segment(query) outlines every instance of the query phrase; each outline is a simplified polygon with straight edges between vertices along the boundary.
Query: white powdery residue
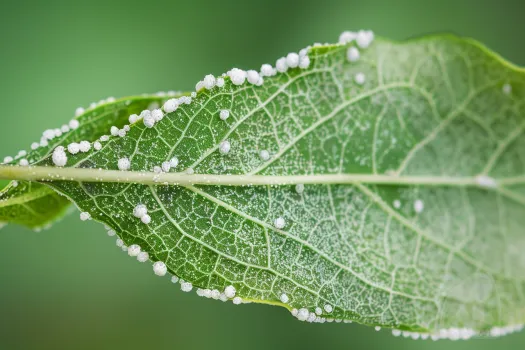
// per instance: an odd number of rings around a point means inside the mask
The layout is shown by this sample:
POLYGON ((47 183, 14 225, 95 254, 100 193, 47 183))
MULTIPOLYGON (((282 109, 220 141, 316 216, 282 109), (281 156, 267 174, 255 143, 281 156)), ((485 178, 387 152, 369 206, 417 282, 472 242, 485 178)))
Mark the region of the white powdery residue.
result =
POLYGON ((304 184, 298 184, 295 186, 295 190, 298 194, 302 194, 304 192, 304 188, 305 188, 304 184))
POLYGON ((302 308, 298 310, 296 317, 299 321, 305 321, 307 320, 309 316, 309 312, 308 309, 304 308, 302 308))
POLYGON ((101 150, 102 146, 102 145, 99 141, 95 141, 97 142, 94 142, 93 146, 96 151, 97 151, 101 150))
POLYGON ((179 106, 179 102, 177 99, 173 98, 174 99, 170 99, 164 103, 163 108, 166 113, 171 113, 177 110, 178 106, 179 106))
POLYGON ((133 124, 139 120, 139 116, 137 114, 133 114, 129 116, 128 120, 130 124, 133 124))
POLYGON ((287 303, 289 302, 289 298, 287 294, 283 293, 282 295, 281 293, 280 300, 281 302, 286 304, 287 303))
POLYGON ((246 72, 237 68, 233 68, 233 69, 229 71, 228 75, 234 85, 243 85, 246 79, 246 72))
POLYGON ((74 143, 70 143, 67 147, 68 152, 74 155, 75 154, 77 154, 80 150, 80 145, 78 143, 72 142, 74 143))
POLYGON ((234 286, 230 285, 225 288, 224 293, 227 298, 234 298, 236 294, 236 290, 234 286))
POLYGON ((491 188, 495 188, 497 187, 497 183, 495 179, 489 176, 484 175, 480 175, 476 177, 476 181, 479 186, 484 187, 491 188))
POLYGON ((67 163, 67 156, 65 152, 65 150, 63 146, 59 146, 54 149, 52 156, 52 160, 55 165, 59 167, 64 167, 67 163))
POLYGON ((14 160, 13 157, 9 156, 6 156, 3 161, 4 165, 5 164, 12 162, 14 160))
POLYGON ((235 297, 233 300, 233 304, 238 305, 240 305, 242 302, 242 298, 238 297, 235 297))
POLYGON ((118 169, 122 171, 125 171, 130 169, 131 165, 131 163, 129 159, 127 158, 122 158, 118 160, 118 169))
POLYGON ((219 78, 217 78, 216 85, 217 87, 222 88, 224 86, 225 82, 223 78, 221 77, 219 78))
POLYGON ((399 209, 401 207, 401 203, 400 200, 397 199, 393 201, 393 204, 394 208, 399 209))
POLYGON ((365 83, 365 74, 360 72, 355 75, 354 79, 357 84, 362 85, 365 83))
POLYGON ((85 111, 83 107, 78 107, 75 111, 75 117, 77 117, 84 113, 84 111, 85 111))
POLYGON ((35 142, 33 142, 30 147, 32 150, 37 150, 35 149, 39 148, 39 143, 35 142))
POLYGON ((148 261, 149 258, 149 254, 146 252, 140 252, 137 256, 137 260, 140 262, 144 262, 148 261))
POLYGON ((281 217, 280 217, 276 219, 275 218, 274 225, 277 229, 281 229, 285 227, 286 223, 285 219, 281 217))
POLYGON ((219 114, 221 120, 225 120, 228 119, 228 118, 230 114, 229 110, 224 109, 220 111, 219 114))
POLYGON ((355 62, 359 60, 360 56, 359 50, 355 47, 350 47, 347 51, 347 60, 350 62, 355 62))
POLYGON ((231 145, 229 141, 225 140, 219 144, 219 149, 220 153, 225 155, 229 153, 231 148, 231 145))
POLYGON ((414 201, 414 209, 416 212, 417 213, 421 213, 424 209, 424 202, 422 200, 418 199, 414 201))
POLYGON ((158 109, 154 109, 151 113, 152 116, 156 122, 158 122, 162 120, 164 116, 162 110, 158 109))
POLYGON ((320 307, 316 307, 315 310, 315 314, 320 315, 321 315, 323 311, 322 310, 320 307))
POLYGON ((137 257, 141 251, 141 250, 140 246, 136 244, 133 244, 129 246, 127 250, 128 250, 128 255, 133 257, 137 257))
POLYGON ((512 86, 508 83, 507 83, 503 85, 502 90, 504 94, 509 95, 512 93, 512 86))
POLYGON ((259 152, 259 156, 261 160, 265 161, 269 159, 270 157, 270 155, 268 151, 266 150, 262 150, 259 152))
POLYGON ((179 279, 178 277, 174 275, 174 276, 171 277, 171 282, 175 284, 176 283, 180 280, 179 279))
POLYGON ((158 276, 162 276, 166 275, 167 271, 167 267, 164 262, 160 261, 158 261, 153 264, 153 269, 154 273, 158 276))
POLYGON ((304 69, 308 68, 310 66, 310 62, 311 62, 309 57, 307 56, 302 56, 300 57, 299 68, 304 69))
POLYGON ((91 149, 91 144, 87 141, 81 141, 79 144, 79 148, 80 152, 86 153, 87 152, 91 149))
POLYGON ((86 221, 91 219, 91 217, 90 213, 86 212, 81 212, 80 214, 80 218, 82 221, 86 221))
POLYGON ((178 158, 177 157, 173 157, 170 161, 171 168, 176 168, 178 166, 179 162, 178 158))
POLYGON ((19 163, 20 166, 27 166, 29 165, 29 161, 26 159, 24 158, 20 160, 19 163))
POLYGON ((111 237, 115 236, 116 235, 116 231, 112 229, 110 229, 107 231, 107 235, 111 237))
POLYGON ((216 79, 213 75, 209 74, 204 77, 203 84, 204 87, 209 90, 213 88, 216 84, 216 79))

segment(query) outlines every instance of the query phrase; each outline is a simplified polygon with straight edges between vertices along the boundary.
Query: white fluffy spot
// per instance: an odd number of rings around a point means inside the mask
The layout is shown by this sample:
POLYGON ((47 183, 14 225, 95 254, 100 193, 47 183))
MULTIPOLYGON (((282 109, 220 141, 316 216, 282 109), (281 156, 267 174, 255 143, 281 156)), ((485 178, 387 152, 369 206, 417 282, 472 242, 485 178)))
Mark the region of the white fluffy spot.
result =
POLYGON ((110 134, 113 136, 118 136, 119 130, 116 126, 111 126, 110 130, 110 134))
POLYGON ((282 57, 276 61, 276 70, 279 72, 283 73, 287 71, 288 69, 287 63, 286 62, 286 58, 282 57))
POLYGON ((146 262, 149 258, 149 254, 146 252, 140 252, 137 256, 137 260, 140 262, 146 262))
POLYGON ((153 264, 153 269, 154 273, 158 276, 164 276, 167 272, 167 267, 164 262, 160 261, 158 261, 153 264))
POLYGON ((169 172, 171 168, 171 163, 168 161, 166 161, 161 164, 162 171, 167 172, 169 172))
POLYGON ((276 219, 275 218, 274 225, 277 229, 281 229, 285 227, 286 223, 285 219, 281 217, 280 217, 276 219))
POLYGON ((315 314, 320 315, 321 315, 323 311, 322 310, 320 307, 316 307, 315 310, 315 314))
POLYGON ((178 277, 174 275, 174 276, 171 277, 171 281, 172 283, 176 283, 180 280, 179 279, 178 277))
POLYGON ((142 218, 143 216, 147 214, 148 211, 146 206, 142 204, 140 204, 136 206, 133 211, 133 215, 138 218, 142 218))
POLYGON ((179 105, 178 99, 174 99, 174 98, 169 100, 164 103, 163 108, 166 113, 170 113, 176 111, 179 105))
POLYGON ((220 111, 219 115, 221 120, 226 120, 228 118, 230 114, 229 110, 226 110, 224 109, 220 111))
POLYGON ((417 213, 421 213, 424 209, 424 204, 422 200, 418 199, 414 201, 414 209, 416 212, 417 213))
POLYGON ((221 154, 228 154, 230 150, 231 146, 229 141, 225 140, 219 144, 219 150, 221 154))
POLYGON ((39 143, 35 142, 33 142, 30 147, 31 147, 32 150, 37 150, 35 149, 39 148, 39 143))
POLYGON ((225 82, 223 78, 217 78, 216 85, 216 86, 220 88, 224 86, 225 82))
POLYGON ((289 298, 287 294, 283 293, 282 295, 281 293, 280 300, 281 302, 286 304, 287 303, 289 302, 289 298))
POLYGON ((399 209, 401 207, 401 203, 400 200, 397 199, 393 201, 393 204, 394 208, 399 209))
POLYGON ((80 214, 80 218, 82 221, 86 221, 91 219, 91 217, 90 213, 86 212, 81 212, 80 214))
POLYGON ((259 156, 261 160, 265 161, 269 159, 270 157, 270 155, 268 151, 266 150, 262 150, 259 152, 259 156))
POLYGON ((163 119, 164 115, 162 111, 163 110, 158 109, 154 109, 151 113, 151 115, 154 119, 157 122, 163 119))
POLYGON ((300 56, 299 68, 304 69, 308 68, 310 64, 310 58, 307 56, 302 56, 301 58, 300 56))
POLYGON ((190 292, 193 288, 192 284, 189 282, 185 282, 181 283, 181 290, 184 292, 190 292))
POLYGON ((14 160, 13 157, 9 156, 6 156, 3 161, 4 165, 5 164, 12 162, 14 160))
POLYGON ((28 160, 24 158, 25 159, 21 159, 19 162, 19 165, 22 166, 27 166, 29 165, 29 161, 28 160))
POLYGON ((128 247, 128 255, 133 257, 137 257, 141 251, 141 250, 140 246, 136 244, 132 244, 132 245, 128 247))
POLYGON ((85 110, 83 109, 85 108, 79 107, 75 110, 75 116, 77 117, 84 113, 85 110))
POLYGON ((495 179, 489 176, 484 175, 480 175, 476 177, 476 181, 478 184, 479 185, 483 187, 493 188, 497 187, 497 184, 495 179))
POLYGON ((125 171, 130 169, 131 164, 129 159, 127 158, 122 158, 118 160, 118 169, 122 171, 125 171))
POLYGON ((246 72, 247 76, 247 79, 249 83, 253 84, 257 84, 260 78, 260 77, 259 73, 254 70, 250 70, 246 72))
POLYGON ((176 168, 178 166, 179 162, 178 158, 177 157, 173 157, 170 161, 171 168, 176 168))
POLYGON ((210 74, 208 75, 206 75, 203 81, 203 84, 205 88, 209 90, 213 88, 215 86, 216 82, 216 80, 214 76, 210 74))
POLYGON ((507 83, 503 85, 502 89, 503 93, 508 95, 512 93, 512 86, 509 84, 507 83))
POLYGON ((246 79, 246 72, 237 68, 233 68, 228 74, 231 80, 234 85, 243 85, 246 79))
POLYGON ((230 285, 225 288, 224 293, 227 298, 234 298, 236 293, 236 291, 235 287, 230 285))
POLYGON ((79 150, 84 153, 89 151, 91 148, 91 144, 87 141, 81 141, 79 144, 79 150))
POLYGON ((75 119, 74 119, 69 122, 69 127, 74 130, 78 128, 79 126, 79 121, 75 119))
POLYGON ((268 64, 263 64, 261 67, 261 75, 264 76, 272 76, 275 74, 272 66, 268 64))
POLYGON ((372 31, 368 31, 360 30, 357 34, 356 41, 357 45, 361 48, 368 48, 374 39, 374 35, 372 31))
POLYGON ((349 31, 345 31, 341 33, 339 37, 339 43, 344 45, 351 42, 357 38, 357 33, 349 31))
POLYGON ((143 122, 146 127, 148 128, 152 128, 155 124, 156 121, 152 114, 146 114, 143 118, 143 122))
POLYGON ((304 191, 304 184, 296 184, 295 189, 295 190, 298 194, 302 194, 304 191))
POLYGON ((142 222, 147 225, 148 224, 151 222, 151 218, 150 215, 146 214, 142 216, 141 219, 142 222))
POLYGON ((347 57, 348 61, 352 62, 356 62, 360 57, 360 55, 359 50, 355 47, 350 47, 347 51, 347 57))
POLYGON ((308 309, 304 308, 300 308, 302 309, 299 309, 296 316, 298 320, 302 321, 306 321, 307 320, 309 316, 309 312, 308 309))
POLYGON ((238 305, 242 303, 242 299, 239 297, 235 297, 233 300, 233 304, 238 305))
POLYGON ((116 235, 116 231, 112 229, 110 229, 107 231, 107 235, 111 237, 115 236, 116 235))
POLYGON ((116 242, 117 247, 122 247, 124 244, 122 240, 123 239, 117 239, 116 242))
POLYGON ((97 151, 101 150, 102 146, 103 145, 99 142, 97 141, 95 142, 94 142, 93 146, 96 151, 97 151))
POLYGON ((67 162, 67 156, 64 150, 64 147, 60 146, 59 146, 55 148, 53 152, 52 159, 53 162, 56 166, 61 167, 65 166, 67 162))
POLYGON ((76 154, 80 151, 80 147, 78 143, 72 142, 74 143, 70 143, 67 147, 68 152, 72 154, 76 154))
POLYGON ((328 304, 327 303, 324 307, 324 309, 327 313, 331 313, 333 310, 333 309, 332 305, 328 304))
POLYGON ((361 73, 357 73, 354 78, 355 82, 360 85, 363 85, 365 81, 365 74, 360 72, 361 73))
POLYGON ((299 55, 296 53, 289 53, 286 58, 286 65, 290 68, 296 68, 299 64, 299 55))
POLYGON ((137 114, 133 114, 129 116, 128 120, 130 124, 133 124, 139 120, 139 116, 137 114))
POLYGON ((381 329, 381 327, 380 326, 376 326, 375 329, 376 331, 380 331, 381 329))

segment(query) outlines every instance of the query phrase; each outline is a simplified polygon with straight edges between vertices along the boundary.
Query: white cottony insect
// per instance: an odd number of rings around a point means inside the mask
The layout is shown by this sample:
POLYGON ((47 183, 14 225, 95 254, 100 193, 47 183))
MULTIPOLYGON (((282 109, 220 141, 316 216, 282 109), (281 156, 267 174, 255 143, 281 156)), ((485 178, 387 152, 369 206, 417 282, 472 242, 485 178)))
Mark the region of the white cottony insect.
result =
POLYGON ((148 224, 151 222, 151 218, 150 215, 146 214, 142 216, 141 219, 142 222, 147 225, 148 224))
POLYGON ((80 219, 83 221, 90 220, 91 218, 91 217, 90 213, 86 212, 81 212, 80 215, 80 219))
POLYGON ((227 298, 234 298, 236 293, 236 291, 235 287, 230 285, 225 288, 224 293, 227 298))
POLYGON ((176 283, 180 280, 179 279, 178 277, 174 275, 174 276, 171 277, 171 281, 172 283, 176 283))
POLYGON ((14 160, 13 157, 9 156, 6 156, 3 161, 4 165, 5 164, 12 162, 14 160))
POLYGON ((345 31, 339 35, 339 43, 344 45, 351 42, 357 38, 357 33, 349 31, 345 31))
POLYGON ((177 157, 173 157, 170 161, 171 168, 176 168, 178 165, 179 161, 177 157))
POLYGON ((299 55, 296 53, 289 53, 286 58, 286 65, 290 68, 296 68, 299 64, 299 55))
POLYGON ((276 62, 276 70, 279 72, 283 73, 287 71, 288 69, 288 67, 286 62, 286 58, 284 57, 280 57, 276 62))
POLYGON ((315 313, 318 315, 321 315, 323 311, 322 310, 320 307, 316 307, 315 309, 315 313))
POLYGON ((152 128, 155 124, 156 121, 152 114, 146 114, 143 118, 143 122, 146 127, 148 128, 152 128))
POLYGON ((182 283, 181 284, 181 290, 184 292, 190 292, 193 288, 193 287, 192 283, 188 282, 184 282, 182 283))
POLYGON ((24 158, 20 160, 19 163, 20 166, 27 166, 29 165, 29 161, 26 159, 24 158))
POLYGON ((308 68, 310 64, 310 58, 307 56, 302 56, 301 58, 300 56, 299 68, 304 69, 308 68))
POLYGON ((347 57, 348 61, 352 62, 356 62, 360 57, 360 55, 359 50, 355 47, 350 47, 347 51, 347 57))
POLYGON ((242 298, 238 297, 235 297, 233 300, 233 304, 238 305, 240 305, 242 302, 242 298))
POLYGON ((33 142, 30 147, 31 147, 32 150, 36 150, 39 146, 39 143, 35 142, 33 142))
POLYGON ((75 110, 75 116, 77 117, 84 113, 85 110, 83 109, 85 108, 79 107, 75 110))
POLYGON ((124 245, 124 241, 123 243, 122 239, 118 238, 116 241, 117 248, 118 247, 122 247, 124 245))
POLYGON ((169 100, 164 103, 163 108, 166 113, 170 113, 173 112, 177 109, 179 105, 179 101, 176 99, 174 98, 169 100))
POLYGON ((63 146, 59 146, 55 148, 53 152, 52 159, 53 162, 56 166, 61 167, 65 166, 67 162, 67 156, 66 154, 63 146))
POLYGON ((157 122, 163 119, 164 115, 162 111, 163 110, 158 109, 154 109, 151 113, 151 115, 156 122, 157 122))
POLYGON ((376 326, 375 329, 376 331, 380 331, 381 329, 381 327, 380 326, 376 326))
POLYGON ((139 116, 137 114, 133 114, 129 116, 128 120, 130 124, 133 124, 139 120, 139 116))
POLYGON ((415 209, 416 213, 420 213, 422 212, 424 208, 424 204, 422 200, 418 199, 414 201, 414 211, 415 209))
POLYGON ((363 85, 365 81, 365 77, 364 73, 360 73, 362 72, 355 74, 355 78, 354 78, 356 83, 360 85, 363 85))
POLYGON ((324 309, 327 313, 331 313, 333 310, 333 309, 332 305, 328 304, 327 303, 324 307, 324 309))
POLYGON ((493 188, 497 187, 497 184, 495 179, 489 176, 484 175, 480 175, 476 177, 476 180, 477 184, 483 187, 493 188))
POLYGON ((296 314, 297 319, 301 321, 305 321, 307 320, 309 316, 309 312, 308 309, 304 308, 300 308, 302 309, 299 309, 297 315, 296 314))
POLYGON ((87 141, 81 141, 79 144, 79 150, 84 153, 89 151, 91 148, 91 144, 87 141))
POLYGON ((397 199, 393 201, 393 204, 394 208, 399 209, 401 207, 401 203, 400 200, 397 199))
POLYGON ((131 165, 131 163, 129 159, 127 158, 122 158, 118 160, 118 169, 122 171, 125 171, 130 169, 131 165))
POLYGON ((282 295, 281 293, 280 300, 281 302, 286 304, 287 302, 288 304, 289 299, 288 295, 284 293, 282 295))
POLYGON ((134 209, 133 211, 133 215, 138 218, 142 218, 143 216, 147 214, 148 211, 146 206, 142 204, 138 204, 134 209))
POLYGON ((48 140, 51 140, 55 138, 55 134, 53 130, 49 129, 43 132, 43 137, 48 140))
POLYGON ((275 218, 274 225, 277 229, 281 229, 285 227, 286 223, 284 218, 280 217, 276 219, 275 218))
POLYGON ((140 262, 146 262, 149 258, 149 254, 146 252, 143 251, 141 252, 137 255, 137 260, 140 262))
POLYGON ((214 76, 210 74, 208 75, 206 75, 203 81, 203 84, 205 88, 209 90, 213 88, 215 86, 216 82, 216 80, 214 76))
POLYGON ((220 77, 221 78, 217 78, 216 85, 217 87, 221 88, 223 87, 225 83, 224 79, 220 77))
POLYGON ((229 110, 224 109, 220 111, 219 116, 220 114, 220 118, 221 120, 225 120, 229 117, 230 113, 229 110))
POLYGON ((116 126, 111 126, 110 130, 110 134, 113 136, 118 136, 119 130, 116 126))
POLYGON ((270 155, 268 151, 266 150, 262 150, 259 152, 259 156, 261 160, 265 161, 269 159, 270 157, 270 155))
POLYGON ((69 122, 69 127, 74 130, 78 128, 79 126, 80 125, 78 120, 74 119, 69 122))
POLYGON ((93 146, 96 151, 97 151, 101 150, 102 146, 103 145, 99 142, 97 141, 95 142, 94 142, 93 146))
POLYGON ((116 231, 112 229, 109 229, 107 232, 108 236, 112 237, 116 235, 116 231))
POLYGON ((261 67, 261 75, 264 76, 273 76, 274 74, 274 70, 272 66, 268 64, 263 64, 261 67))
POLYGON ((224 154, 228 154, 230 150, 231 146, 229 141, 225 140, 219 144, 219 149, 220 153, 224 154))
POLYGON ((246 72, 248 82, 252 84, 257 84, 260 78, 260 77, 259 73, 254 70, 250 70, 246 72))
POLYGON ((234 85, 243 85, 246 79, 246 72, 237 68, 233 68, 228 74, 231 80, 234 85))
POLYGON ((168 161, 166 161, 162 163, 161 166, 163 172, 169 172, 171 168, 171 163, 168 161))
POLYGON ((374 39, 374 35, 372 31, 368 31, 360 30, 357 34, 356 41, 357 45, 361 48, 366 48, 371 44, 374 39))
POLYGON ((162 276, 166 275, 167 271, 167 267, 164 262, 160 261, 158 261, 153 264, 153 269, 154 273, 158 276, 162 276))
POLYGON ((80 145, 78 143, 72 142, 74 143, 70 143, 67 147, 68 152, 72 154, 77 154, 80 150, 80 145))
POLYGON ((297 184, 295 187, 295 189, 298 194, 302 194, 304 191, 304 184, 297 184))
POLYGON ((141 251, 141 250, 140 246, 136 244, 132 244, 132 245, 128 247, 128 255, 133 257, 137 257, 141 251))

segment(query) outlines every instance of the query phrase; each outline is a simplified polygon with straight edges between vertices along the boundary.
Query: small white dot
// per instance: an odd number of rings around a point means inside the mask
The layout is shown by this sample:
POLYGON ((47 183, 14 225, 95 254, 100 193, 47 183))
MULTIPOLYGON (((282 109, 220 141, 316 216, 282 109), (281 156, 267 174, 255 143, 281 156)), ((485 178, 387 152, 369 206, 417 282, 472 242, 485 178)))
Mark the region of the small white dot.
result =
POLYGON ((185 282, 181 283, 181 290, 184 292, 190 292, 193 288, 192 284, 188 282, 185 282))
POLYGON ((355 82, 360 85, 363 85, 365 81, 365 75, 362 73, 357 73, 355 76, 355 82))
POLYGON ((86 212, 81 212, 80 215, 80 219, 83 221, 90 220, 91 218, 91 217, 90 213, 86 212))
POLYGON ((129 116, 128 120, 130 124, 133 124, 139 120, 139 116, 137 114, 133 114, 129 116))
POLYGON ((149 254, 146 252, 140 252, 137 256, 137 260, 140 262, 146 262, 149 258, 149 254))
POLYGON ((229 110, 226 110, 224 109, 220 111, 219 116, 220 114, 220 119, 223 120, 229 119, 228 118, 230 114, 229 110))
POLYGON ((380 326, 376 326, 375 329, 376 331, 380 331, 381 329, 381 327, 380 326))
POLYGON ((116 235, 116 234, 115 230, 109 229, 107 232, 108 236, 112 237, 116 235))
POLYGON ((21 159, 19 162, 19 165, 22 166, 27 166, 29 165, 29 161, 28 160, 24 158, 25 159, 21 159))
POLYGON ((168 172, 170 171, 171 167, 171 163, 168 161, 166 161, 161 164, 161 166, 162 170, 167 173, 168 172))
POLYGON ((158 276, 162 276, 166 275, 167 271, 167 267, 164 262, 160 261, 158 261, 153 264, 153 269, 154 273, 158 276))
POLYGON ((231 146, 229 141, 225 140, 220 143, 219 148, 220 153, 224 154, 228 154, 230 150, 231 146))
POLYGON ((259 152, 259 156, 261 160, 265 161, 269 159, 270 157, 270 155, 268 151, 266 150, 262 150, 259 152))
POLYGON ((75 110, 75 116, 77 117, 84 113, 85 110, 83 109, 85 108, 79 107, 75 110))
POLYGON ((417 213, 421 213, 424 209, 424 204, 422 200, 418 199, 414 202, 414 209, 416 212, 417 213))
POLYGON ((147 225, 148 224, 151 222, 151 218, 150 215, 146 214, 142 216, 141 219, 142 222, 147 225))
POLYGON ((316 307, 315 309, 315 313, 318 315, 321 315, 323 311, 322 310, 320 307, 316 307))
POLYGON ((401 207, 401 203, 399 199, 398 201, 397 199, 393 201, 393 204, 394 208, 399 209, 401 207))
POLYGON ((102 146, 103 145, 99 142, 97 141, 95 142, 94 142, 93 146, 96 151, 97 151, 101 150, 102 146))
POLYGON ((74 130, 78 128, 79 126, 79 121, 75 119, 74 119, 69 122, 69 127, 74 130))
POLYGON ((285 227, 286 223, 284 218, 280 217, 276 219, 275 218, 274 225, 277 229, 281 229, 285 227))
POLYGON ((295 189, 298 194, 302 194, 304 192, 304 188, 305 188, 304 184, 296 184, 295 189))
POLYGON ((512 86, 509 84, 507 83, 503 85, 502 89, 503 93, 507 94, 508 95, 512 93, 512 86))
POLYGON ((179 163, 179 161, 177 157, 173 157, 170 161, 170 164, 171 168, 176 168, 179 163))
POLYGON ((233 300, 233 304, 238 305, 242 303, 242 299, 239 297, 235 297, 233 300))
POLYGON ((328 304, 327 303, 324 307, 324 309, 327 313, 331 313, 333 310, 333 309, 332 305, 328 304))
POLYGON ((128 247, 128 255, 134 257, 138 256, 138 255, 141 251, 141 250, 140 246, 136 244, 132 244, 132 245, 128 247))
POLYGON ((146 205, 140 204, 136 206, 133 211, 133 215, 138 218, 140 218, 147 214, 147 207, 145 206, 146 205))
POLYGON ((179 279, 178 277, 174 275, 174 276, 171 277, 171 281, 172 283, 176 283, 180 280, 179 279))
POLYGON ((116 126, 111 126, 110 130, 110 134, 113 136, 118 136, 119 130, 116 126))
POLYGON ((359 59, 360 55, 359 50, 355 47, 350 47, 347 51, 347 57, 348 61, 352 62, 356 62, 359 59))

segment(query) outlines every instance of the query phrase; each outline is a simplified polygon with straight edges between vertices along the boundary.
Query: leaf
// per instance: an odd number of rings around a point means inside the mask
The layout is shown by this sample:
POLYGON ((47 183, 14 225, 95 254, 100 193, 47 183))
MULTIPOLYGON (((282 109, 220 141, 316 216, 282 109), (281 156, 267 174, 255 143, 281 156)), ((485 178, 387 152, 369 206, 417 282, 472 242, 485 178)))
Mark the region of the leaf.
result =
MULTIPOLYGON (((31 150, 24 156, 20 155, 9 164, 18 164, 22 159, 27 160, 29 164, 33 164, 49 156, 55 147, 60 145, 65 146, 72 142, 79 142, 83 140, 93 141, 109 132, 110 127, 114 125, 122 128, 128 121, 129 114, 138 113, 149 106, 162 102, 162 97, 155 95, 145 95, 116 100, 111 98, 107 101, 103 100, 97 105, 93 104, 87 111, 82 113, 68 125, 64 124, 61 128, 51 130, 54 134, 52 139, 48 139, 43 136, 37 147, 31 150), (54 136, 57 131, 59 136, 54 136)), ((69 200, 58 194, 52 189, 36 182, 12 181, 7 187, 0 191, 0 222, 20 224, 30 228, 37 229, 46 227, 61 217, 69 205, 69 200)))
MULTIPOLYGON (((525 320, 525 215, 525 137, 525 73, 472 41, 449 36, 438 36, 400 43, 379 39, 367 49, 360 49, 360 60, 348 62, 348 49, 356 44, 317 46, 309 49, 310 66, 265 78, 263 85, 234 85, 228 77, 223 88, 202 89, 189 105, 183 105, 150 128, 137 122, 125 138, 112 138, 101 151, 68 157, 66 169, 35 168, 31 179, 53 180, 44 172, 76 180, 47 182, 70 199, 83 211, 112 228, 136 256, 138 244, 151 260, 164 262, 169 272, 183 279, 182 290, 198 287, 198 294, 216 297, 232 284, 242 301, 284 306, 300 319, 319 322, 345 320, 406 331, 405 336, 465 339, 477 334, 500 335, 519 329, 525 320), (176 155, 179 165, 167 175, 150 172, 176 155), (147 225, 133 215, 138 204, 146 205, 152 221, 147 225), (118 173, 118 160, 129 157, 132 170, 118 173), (223 121, 219 116, 222 109, 229 110, 229 118, 223 121)), ((4 176, 23 176, 21 169, 4 169, 4 176)), ((162 264, 157 262, 153 269, 162 276, 162 264)), ((48 158, 38 165, 53 166, 48 158)))

